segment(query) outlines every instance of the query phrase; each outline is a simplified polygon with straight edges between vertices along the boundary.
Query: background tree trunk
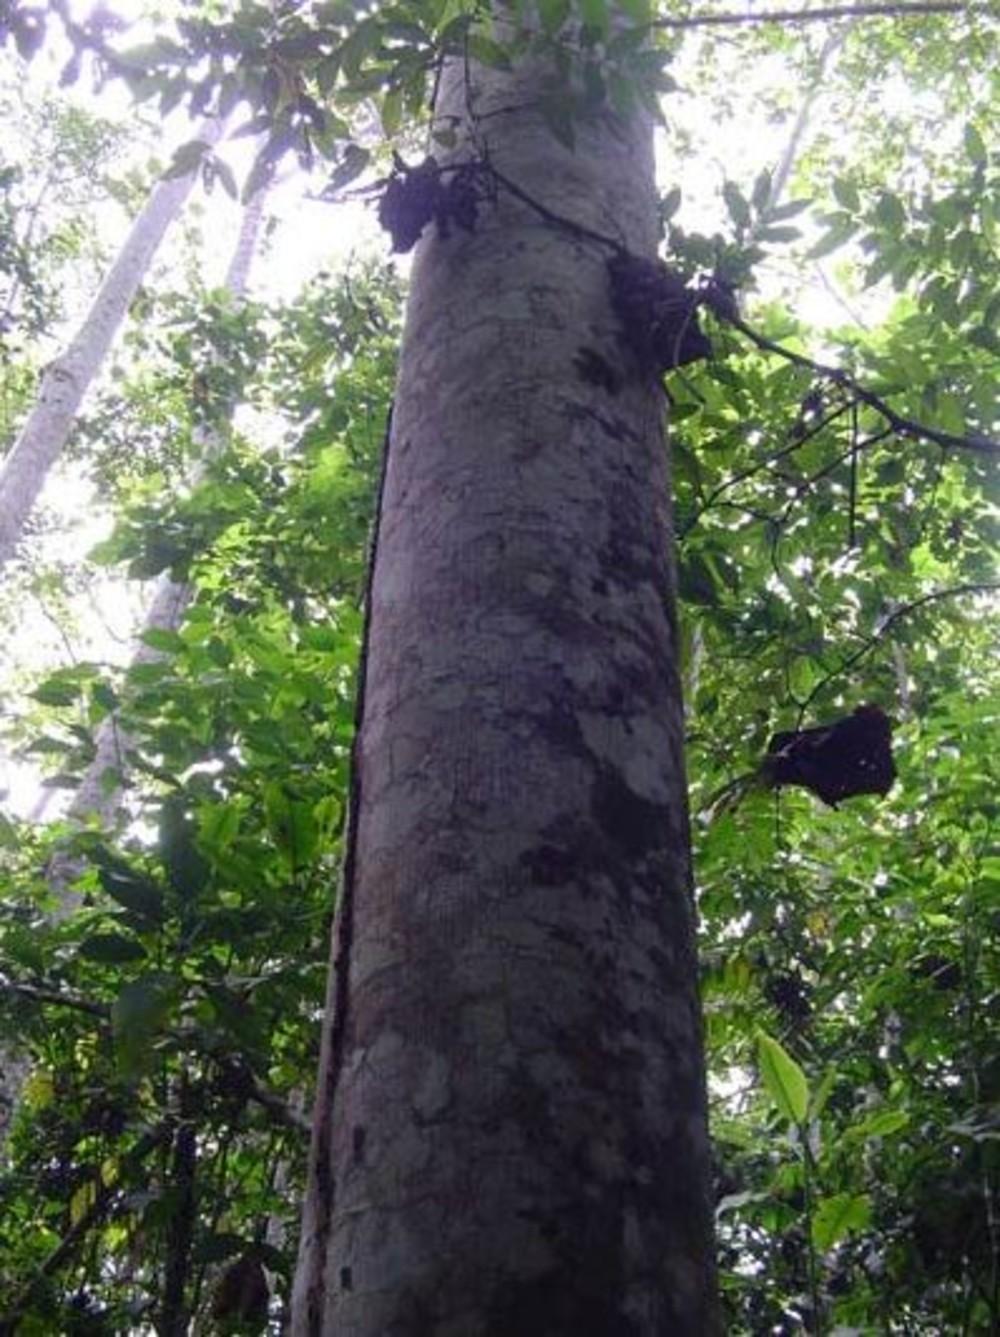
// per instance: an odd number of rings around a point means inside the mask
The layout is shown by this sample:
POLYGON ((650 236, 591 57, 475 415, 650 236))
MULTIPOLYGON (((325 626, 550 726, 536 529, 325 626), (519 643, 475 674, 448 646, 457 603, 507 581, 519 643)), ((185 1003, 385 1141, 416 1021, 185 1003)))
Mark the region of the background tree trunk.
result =
MULTIPOLYGON (((199 172, 196 168, 182 176, 161 180, 152 192, 101 285, 85 320, 64 352, 50 363, 43 374, 36 404, 0 468, 0 566, 7 562, 13 555, 48 472, 65 445, 87 388, 100 368, 132 300, 167 229, 187 199, 199 172)), ((194 137, 210 146, 216 143, 224 127, 221 121, 214 119, 203 122, 194 137)))
MULTIPOLYGON (((121 780, 124 770, 124 758, 132 743, 122 730, 116 715, 110 715, 97 730, 95 754, 68 809, 68 816, 77 822, 97 816, 102 823, 109 823, 121 808, 121 780), (109 783, 109 772, 118 778, 109 783)), ((224 288, 235 302, 245 297, 251 266, 260 238, 269 183, 264 183, 251 198, 244 209, 240 229, 224 282, 224 288)), ((193 593, 191 584, 176 582, 166 572, 158 580, 144 618, 142 632, 178 630, 193 593)), ((188 485, 195 486, 204 470, 204 462, 218 454, 226 440, 222 423, 215 427, 194 429, 193 438, 199 450, 199 459, 189 474, 188 485)), ((151 664, 163 658, 162 653, 139 639, 131 665, 151 664)))
MULTIPOLYGON (((354 805, 335 942, 293 1322, 294 1333, 365 1337, 424 1333, 455 1337, 703 1337, 715 1331, 701 1035, 697 995, 662 391, 627 361, 609 304, 607 249, 566 232, 502 190, 471 234, 426 235, 416 257, 375 554, 354 805), (591 353, 615 370, 615 390, 592 384, 579 369, 591 353)), ((473 70, 480 139, 497 169, 549 209, 651 257, 657 241, 650 126, 610 121, 579 128, 575 153, 559 145, 537 114, 538 68, 509 77, 473 70)), ((443 108, 465 116, 462 71, 452 70, 443 108)))
MULTIPOLYGON (((96 820, 102 825, 111 825, 121 813, 125 760, 132 743, 115 713, 103 720, 95 739, 95 753, 67 810, 67 816, 74 825, 96 820)), ((227 270, 225 287, 235 300, 245 296, 252 260, 259 241, 268 189, 266 182, 246 204, 237 241, 227 270)), ((32 1066, 27 1054, 6 1044, 0 1044, 0 1149, 4 1146, 17 1106, 19 1094, 32 1066)), ((190 584, 174 582, 166 572, 158 582, 146 613, 142 630, 177 630, 193 594, 190 584)), ((59 899, 52 917, 59 920, 79 906, 79 896, 70 888, 82 871, 81 861, 70 851, 62 847, 53 854, 47 869, 47 880, 59 899)), ((203 460, 218 452, 223 442, 219 430, 202 431, 198 436, 203 460)), ((161 652, 139 640, 136 646, 132 666, 154 662, 162 657, 161 652)))

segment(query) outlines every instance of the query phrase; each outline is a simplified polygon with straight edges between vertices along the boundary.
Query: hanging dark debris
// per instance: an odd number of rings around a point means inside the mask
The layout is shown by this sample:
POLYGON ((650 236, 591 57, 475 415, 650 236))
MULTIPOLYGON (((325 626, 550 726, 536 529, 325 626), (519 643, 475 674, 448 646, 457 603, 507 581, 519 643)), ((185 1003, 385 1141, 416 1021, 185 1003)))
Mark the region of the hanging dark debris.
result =
POLYGON ((412 249, 429 223, 435 221, 440 237, 447 239, 454 225, 468 232, 474 231, 483 194, 481 188, 481 164, 476 161, 442 168, 433 156, 429 156, 421 163, 411 168, 397 157, 392 173, 383 190, 378 209, 379 224, 391 235, 394 252, 404 253, 412 249))
POLYGON ((712 355, 712 345, 699 327, 697 309, 702 299, 701 294, 687 287, 683 278, 661 261, 642 258, 619 251, 608 263, 612 305, 621 325, 624 340, 633 351, 644 371, 659 374, 712 355))
POLYGON ((869 794, 886 795, 893 784, 896 774, 891 751, 892 722, 878 705, 861 705, 851 714, 823 727, 777 733, 771 739, 761 769, 761 777, 767 786, 773 788, 796 785, 805 788, 834 808, 842 800, 858 795, 869 794))

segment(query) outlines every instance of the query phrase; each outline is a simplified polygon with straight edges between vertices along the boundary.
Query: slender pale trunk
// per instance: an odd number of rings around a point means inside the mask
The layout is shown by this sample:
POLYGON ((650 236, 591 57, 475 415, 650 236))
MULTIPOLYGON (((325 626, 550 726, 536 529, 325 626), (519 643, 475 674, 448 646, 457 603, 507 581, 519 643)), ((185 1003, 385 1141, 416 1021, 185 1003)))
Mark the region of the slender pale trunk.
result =
MULTIPOLYGON (((94 755, 66 813, 75 824, 96 820, 102 825, 111 825, 122 810, 122 783, 131 740, 114 713, 97 730, 94 755)), ((267 189, 261 188, 244 210, 239 236, 225 279, 226 290, 235 298, 241 298, 246 291, 251 263, 259 240, 267 189)), ((173 581, 165 573, 158 583, 144 618, 143 631, 178 629, 193 593, 190 585, 173 581)), ((31 1069, 30 1059, 15 1049, 0 1045, 0 1148, 4 1143, 23 1083, 31 1069)), ((48 882, 59 899, 52 917, 59 919, 74 911, 80 900, 70 887, 81 871, 80 861, 65 848, 54 851, 47 870, 48 882)), ((202 432, 200 440, 203 460, 220 449, 222 439, 217 430, 202 432)), ((132 660, 132 666, 157 661, 162 653, 140 640, 132 660)))
MULTIPOLYGON (((69 808, 69 817, 78 820, 95 816, 108 823, 120 807, 124 757, 132 744, 113 714, 102 725, 97 732, 95 757, 88 768, 69 808)), ((237 241, 223 285, 234 301, 245 295, 251 263, 259 240, 267 192, 263 187, 253 197, 245 208, 237 241)), ((192 596, 190 584, 175 582, 165 573, 158 582, 144 618, 142 632, 177 630, 192 596)), ((223 437, 217 428, 194 433, 202 461, 208 460, 221 449, 223 437)), ((132 665, 155 662, 163 657, 161 652, 140 641, 133 656, 132 665)), ((193 471, 190 482, 196 482, 203 466, 200 462, 193 471)))
MULTIPOLYGON (((86 390, 100 368, 132 300, 149 267, 167 229, 184 204, 197 178, 197 168, 182 176, 161 180, 152 192, 101 285, 86 318, 66 350, 48 365, 42 378, 37 402, 0 469, 0 566, 7 562, 13 555, 49 470, 66 444, 86 390)), ((221 120, 211 118, 200 126, 195 137, 210 146, 218 140, 223 128, 221 120)))
MULTIPOLYGON (((374 561, 352 823, 335 937, 292 1332, 357 1337, 705 1337, 715 1331, 701 1034, 697 995, 663 394, 628 361, 610 306, 605 249, 556 225, 502 189, 471 234, 426 235, 416 257, 374 561), (595 355, 615 374, 594 385, 595 355)), ((538 70, 510 77, 475 70, 481 137, 496 169, 548 209, 651 257, 657 241, 650 126, 606 121, 579 129, 575 153, 558 145, 535 110, 538 70)), ((445 108, 465 117, 461 71, 445 91, 445 108)))

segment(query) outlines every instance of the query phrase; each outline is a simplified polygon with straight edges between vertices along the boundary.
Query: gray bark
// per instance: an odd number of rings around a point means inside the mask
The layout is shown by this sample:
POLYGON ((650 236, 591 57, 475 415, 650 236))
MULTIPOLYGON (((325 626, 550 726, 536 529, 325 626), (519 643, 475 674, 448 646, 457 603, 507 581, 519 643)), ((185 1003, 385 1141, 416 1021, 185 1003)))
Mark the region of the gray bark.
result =
MULTIPOLYGON (((42 377, 38 400, 0 468, 0 566, 14 555, 26 523, 50 468, 66 444, 84 395, 101 366, 131 302, 169 226, 186 201, 197 177, 197 169, 183 176, 161 180, 150 195, 100 287, 86 318, 66 350, 49 364, 42 377)), ((224 123, 217 119, 204 121, 194 137, 212 146, 220 137, 224 123)))
MULTIPOLYGON (((342 1337, 705 1337, 715 1331, 701 1032, 697 995, 663 395, 625 354, 609 303, 605 248, 570 234, 502 191, 471 234, 426 235, 416 254, 373 569, 363 716, 356 753, 353 819, 336 930, 291 1330, 342 1337), (588 349, 618 375, 615 391, 591 383, 579 369, 588 349)), ((478 72, 480 133, 498 170, 551 210, 651 257, 657 241, 650 127, 606 121, 580 130, 575 153, 560 147, 533 108, 537 70, 511 78, 478 72)))

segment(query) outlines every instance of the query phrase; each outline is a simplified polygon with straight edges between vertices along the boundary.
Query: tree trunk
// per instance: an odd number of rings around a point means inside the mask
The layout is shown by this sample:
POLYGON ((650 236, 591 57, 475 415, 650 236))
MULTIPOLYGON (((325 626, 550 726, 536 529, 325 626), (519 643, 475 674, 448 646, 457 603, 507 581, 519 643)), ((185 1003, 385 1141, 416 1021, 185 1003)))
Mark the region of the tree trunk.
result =
MULTIPOLYGON (((100 287, 89 312, 68 348, 48 365, 42 377, 38 400, 0 468, 0 567, 12 557, 49 470, 66 443, 85 393, 99 370, 133 298, 168 227, 185 203, 197 177, 197 168, 182 176, 161 180, 148 199, 100 287)), ((195 138, 212 146, 222 133, 223 123, 216 118, 201 123, 195 138)))
MULTIPOLYGON (((121 814, 125 760, 132 742, 114 713, 99 726, 95 741, 95 753, 67 810, 67 817, 75 824, 96 820, 108 826, 121 814)), ((253 257, 259 240, 268 190, 266 182, 247 204, 225 281, 226 290, 237 300, 245 295, 253 257)), ((143 631, 178 629, 192 596, 191 585, 175 582, 165 573, 158 582, 144 618, 143 631)), ((29 1058, 15 1048, 0 1043, 0 1150, 5 1145, 20 1092, 32 1066, 29 1058)), ((52 917, 60 920, 79 907, 80 897, 70 889, 82 871, 82 862, 66 848, 57 848, 48 863, 47 880, 59 900, 52 917)), ((199 441, 203 459, 217 452, 223 443, 218 430, 201 432, 199 441)), ((136 647, 131 666, 157 661, 162 653, 140 641, 136 647)))
MULTIPOLYGON (((425 235, 416 257, 373 565, 352 820, 333 953, 292 1332, 360 1337, 706 1337, 715 1330, 701 1033, 697 994, 662 390, 628 361, 610 305, 606 261, 612 251, 558 225, 501 188, 471 234, 425 235)), ((644 123, 579 126, 575 153, 557 143, 537 113, 538 69, 507 77, 474 69, 480 139, 496 169, 548 210, 651 257, 657 241, 651 129, 644 123)), ((462 71, 446 76, 445 109, 466 115, 462 71)))
MULTIPOLYGON (((104 823, 109 823, 121 808, 121 780, 124 770, 124 758, 132 743, 121 728, 116 715, 110 715, 97 730, 95 754, 69 807, 68 816, 76 821, 97 817, 104 823)), ((245 206, 238 236, 224 280, 225 289, 235 301, 245 296, 252 261, 259 242, 269 184, 264 183, 245 206)), ((180 626, 193 592, 189 584, 176 582, 165 572, 158 581, 145 615, 142 631, 174 631, 180 626)), ((196 429, 193 436, 201 456, 188 478, 189 486, 197 483, 203 471, 203 463, 221 451, 224 437, 220 427, 196 429)), ((132 661, 132 666, 156 662, 163 657, 161 652, 139 640, 132 661)))

